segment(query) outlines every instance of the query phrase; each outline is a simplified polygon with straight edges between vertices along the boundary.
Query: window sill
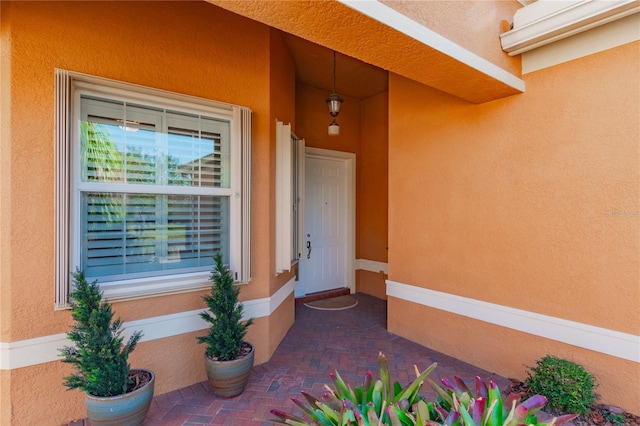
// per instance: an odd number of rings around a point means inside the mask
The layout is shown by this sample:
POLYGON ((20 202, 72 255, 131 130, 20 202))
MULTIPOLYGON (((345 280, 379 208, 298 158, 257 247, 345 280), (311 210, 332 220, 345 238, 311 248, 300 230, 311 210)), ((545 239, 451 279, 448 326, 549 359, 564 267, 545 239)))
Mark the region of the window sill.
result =
POLYGON ((211 286, 210 277, 210 272, 199 272, 187 274, 178 274, 114 282, 101 285, 105 299, 111 302, 138 299, 165 295, 170 294, 197 291, 207 289, 211 286))

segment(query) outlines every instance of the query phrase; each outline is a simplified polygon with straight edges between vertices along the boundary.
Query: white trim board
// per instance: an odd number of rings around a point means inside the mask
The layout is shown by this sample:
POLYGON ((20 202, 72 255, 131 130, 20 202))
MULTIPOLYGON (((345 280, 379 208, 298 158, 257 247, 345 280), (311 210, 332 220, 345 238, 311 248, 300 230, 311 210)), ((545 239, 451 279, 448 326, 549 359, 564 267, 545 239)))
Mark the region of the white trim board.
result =
POLYGON ((365 259, 356 259, 355 264, 355 270, 364 270, 370 272, 376 273, 383 272, 384 274, 388 274, 388 263, 376 261, 365 259))
MULTIPOLYGON (((66 333, 52 335, 6 343, 0 341, 0 370, 10 370, 60 360, 59 349, 72 343, 66 339, 66 333)), ((126 340, 134 330, 142 331, 143 335, 141 342, 149 341, 203 330, 208 328, 208 323, 201 319, 199 315, 205 308, 195 310, 125 322, 123 325, 125 329, 123 334, 126 340)), ((293 293, 295 277, 293 278, 270 297, 243 302, 244 310, 243 319, 268 317, 293 293)))
POLYGON ((627 360, 640 363, 640 336, 616 331, 558 318, 450 294, 387 280, 387 295, 414 303, 448 312, 542 337, 627 360))
POLYGON ((360 0, 337 0, 341 3, 367 16, 440 52, 513 88, 521 92, 525 91, 525 84, 523 80, 494 64, 457 44, 392 8, 377 0, 364 1, 360 0))
POLYGON ((526 74, 610 49, 640 40, 640 12, 578 34, 524 53, 522 55, 522 73, 526 74))
POLYGON ((520 9, 514 14, 513 29, 500 35, 502 48, 511 56, 517 55, 614 21, 636 13, 640 12, 640 3, 635 0, 620 0, 598 1, 570 0, 572 1, 539 1, 520 9))

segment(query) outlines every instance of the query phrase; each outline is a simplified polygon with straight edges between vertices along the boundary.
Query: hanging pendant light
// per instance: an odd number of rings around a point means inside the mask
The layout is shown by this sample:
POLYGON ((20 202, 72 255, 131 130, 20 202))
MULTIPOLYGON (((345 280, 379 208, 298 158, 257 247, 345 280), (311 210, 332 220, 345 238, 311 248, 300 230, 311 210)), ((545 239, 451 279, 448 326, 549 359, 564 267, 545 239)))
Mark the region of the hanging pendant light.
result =
POLYGON ((339 135, 339 126, 335 119, 339 113, 341 105, 343 100, 336 92, 335 86, 336 84, 336 53, 337 52, 333 51, 333 92, 326 100, 329 110, 330 114, 333 119, 331 123, 328 127, 328 134, 331 136, 339 135))

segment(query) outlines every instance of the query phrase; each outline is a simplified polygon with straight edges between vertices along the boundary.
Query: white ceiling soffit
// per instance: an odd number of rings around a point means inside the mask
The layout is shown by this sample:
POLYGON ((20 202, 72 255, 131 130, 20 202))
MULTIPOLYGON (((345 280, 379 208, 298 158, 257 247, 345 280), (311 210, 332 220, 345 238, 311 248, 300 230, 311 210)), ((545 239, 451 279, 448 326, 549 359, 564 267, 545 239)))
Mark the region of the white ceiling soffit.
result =
POLYGON ((640 12, 640 1, 636 0, 563 0, 559 1, 539 0, 520 9, 515 13, 512 29, 500 35, 502 47, 511 57, 587 30, 619 19, 640 12))

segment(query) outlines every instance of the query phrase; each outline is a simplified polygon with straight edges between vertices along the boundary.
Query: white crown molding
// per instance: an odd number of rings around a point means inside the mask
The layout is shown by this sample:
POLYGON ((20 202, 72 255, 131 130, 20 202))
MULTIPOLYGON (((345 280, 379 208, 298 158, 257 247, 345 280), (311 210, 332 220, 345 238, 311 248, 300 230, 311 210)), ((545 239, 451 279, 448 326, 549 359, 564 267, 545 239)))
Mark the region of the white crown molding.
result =
POLYGON ((518 10, 514 16, 513 29, 500 35, 501 43, 503 48, 511 57, 537 48, 622 18, 640 12, 640 2, 636 0, 564 0, 562 1, 537 1, 518 10))
POLYGON ((376 273, 383 272, 384 274, 388 274, 388 263, 376 261, 365 259, 356 259, 355 264, 355 270, 364 270, 370 272, 376 273))
MULTIPOLYGON (((66 333, 52 335, 12 342, 0 342, 0 370, 11 370, 54 361, 60 361, 59 348, 72 344, 66 337, 66 333)), ((128 338, 134 330, 142 331, 143 335, 140 342, 150 341, 206 329, 208 325, 199 315, 205 308, 195 310, 125 322, 123 335, 128 338)), ((294 277, 270 297, 242 302, 244 309, 242 319, 268 317, 293 293, 295 277, 294 277)))
POLYGON ((638 13, 579 34, 539 48, 526 52, 522 56, 522 71, 523 75, 610 49, 640 40, 640 13, 638 13))
POLYGON ((369 17, 438 51, 519 91, 524 92, 525 85, 523 80, 498 66, 457 44, 378 0, 337 0, 341 3, 369 17))
POLYGON ((441 292, 387 280, 387 295, 393 297, 432 308, 437 309, 545 338, 635 362, 640 364, 640 336, 621 332, 513 308, 441 292))

